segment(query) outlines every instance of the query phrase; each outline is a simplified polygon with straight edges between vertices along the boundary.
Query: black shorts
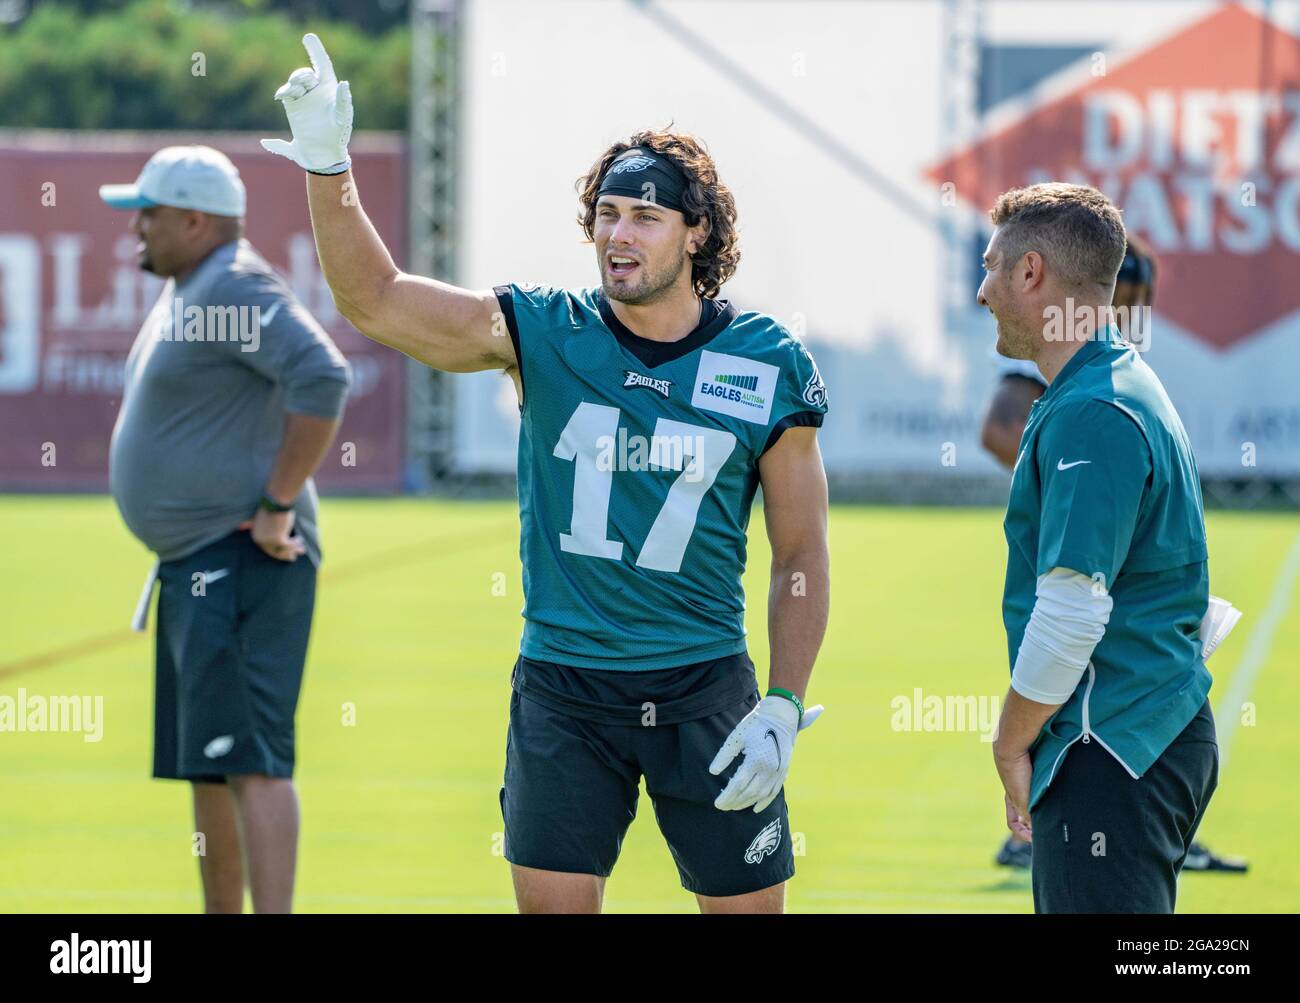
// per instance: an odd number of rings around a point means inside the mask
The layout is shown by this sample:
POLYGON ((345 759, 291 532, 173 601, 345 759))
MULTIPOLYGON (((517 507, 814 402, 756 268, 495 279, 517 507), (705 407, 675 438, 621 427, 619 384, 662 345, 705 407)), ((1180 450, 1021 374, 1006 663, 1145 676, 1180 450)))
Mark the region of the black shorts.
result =
POLYGON ((1208 701, 1141 779, 1133 779, 1119 762, 1097 742, 1076 741, 1068 751, 1055 779, 1032 813, 1033 842, 1032 880, 1035 909, 1037 913, 1173 913, 1179 872, 1217 783, 1218 749, 1213 719, 1208 701))
POLYGON ((256 774, 291 778, 294 767, 294 718, 301 684, 314 604, 316 569, 305 555, 291 563, 273 559, 253 543, 248 532, 238 531, 181 559, 160 563, 156 637, 155 721, 153 777, 222 783, 230 774, 256 774))
POLYGON ((609 876, 639 802, 639 779, 644 775, 657 820, 687 891, 706 896, 731 896, 753 892, 788 880, 795 873, 787 808, 783 791, 763 812, 718 810, 713 803, 742 761, 741 756, 716 778, 707 769, 730 732, 759 702, 755 682, 749 694, 731 702, 728 708, 686 721, 648 725, 597 721, 546 704, 516 690, 512 693, 506 755, 505 780, 499 796, 505 825, 504 857, 514 864, 544 870, 609 876))

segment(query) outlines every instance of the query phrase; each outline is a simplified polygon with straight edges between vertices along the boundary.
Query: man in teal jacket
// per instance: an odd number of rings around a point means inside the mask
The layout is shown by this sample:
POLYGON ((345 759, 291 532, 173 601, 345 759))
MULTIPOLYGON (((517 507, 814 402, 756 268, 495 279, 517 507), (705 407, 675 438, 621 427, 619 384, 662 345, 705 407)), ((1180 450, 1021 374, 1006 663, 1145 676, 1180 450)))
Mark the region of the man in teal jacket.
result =
POLYGON ((1009 551, 1003 607, 1013 674, 994 749, 1012 831, 1034 841, 1033 888, 1037 912, 1173 912, 1178 872, 1217 782, 1218 754, 1199 630, 1209 602, 1206 542, 1198 475, 1186 433, 1158 378, 1112 324, 1107 309, 1127 241, 1120 213, 1099 191, 1052 182, 1006 192, 991 212, 995 230, 984 257, 987 273, 978 298, 997 318, 999 354, 1035 361, 1049 387, 1033 406, 1017 456, 1005 523, 1009 551))

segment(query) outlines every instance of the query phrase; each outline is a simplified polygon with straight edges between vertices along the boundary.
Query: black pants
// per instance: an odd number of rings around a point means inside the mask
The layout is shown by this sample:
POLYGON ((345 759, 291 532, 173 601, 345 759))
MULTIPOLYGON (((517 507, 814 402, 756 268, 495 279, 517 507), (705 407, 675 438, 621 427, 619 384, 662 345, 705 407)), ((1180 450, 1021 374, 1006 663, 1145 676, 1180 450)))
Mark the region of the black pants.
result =
POLYGON ((1213 719, 1208 701, 1141 779, 1134 780, 1119 762, 1095 740, 1072 744, 1054 781, 1032 814, 1033 837, 1032 882, 1036 913, 1173 913, 1179 872, 1218 781, 1218 750, 1213 719))

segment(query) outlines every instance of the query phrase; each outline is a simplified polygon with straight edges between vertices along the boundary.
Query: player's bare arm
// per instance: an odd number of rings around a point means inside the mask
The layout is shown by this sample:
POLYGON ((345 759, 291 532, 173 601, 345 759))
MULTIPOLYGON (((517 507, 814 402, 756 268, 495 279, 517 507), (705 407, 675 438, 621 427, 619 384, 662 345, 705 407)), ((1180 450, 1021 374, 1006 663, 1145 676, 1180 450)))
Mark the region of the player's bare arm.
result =
POLYGON ((829 609, 829 555, 827 541, 827 484, 815 428, 801 427, 786 430, 774 446, 759 461, 766 526, 772 552, 769 604, 770 686, 789 690, 803 699, 826 628, 829 609))
POLYGON ((294 140, 263 140, 265 148, 290 159, 308 171, 307 182, 313 229, 322 271, 341 313, 364 334, 434 368, 458 373, 516 366, 514 351, 491 291, 472 291, 400 271, 364 210, 346 146, 352 129, 352 105, 348 81, 339 82, 327 53, 318 37, 310 33, 303 38, 313 67, 296 69, 275 96, 284 103, 294 140))
POLYGON ((818 705, 804 709, 803 698, 826 628, 829 606, 829 558, 827 546, 827 491, 825 475, 814 427, 797 427, 786 430, 775 445, 759 459, 759 475, 763 487, 765 519, 773 556, 769 604, 770 665, 768 695, 731 733, 709 767, 716 776, 743 752, 745 760, 715 801, 715 807, 728 812, 750 808, 762 812, 780 793, 789 769, 797 733, 811 726, 824 710, 818 705))
POLYGON ((338 309, 362 334, 435 368, 456 373, 515 367, 514 351, 492 291, 470 291, 443 282, 402 272, 395 264, 389 252, 362 208, 352 170, 336 175, 307 174, 308 197, 318 257, 338 309))

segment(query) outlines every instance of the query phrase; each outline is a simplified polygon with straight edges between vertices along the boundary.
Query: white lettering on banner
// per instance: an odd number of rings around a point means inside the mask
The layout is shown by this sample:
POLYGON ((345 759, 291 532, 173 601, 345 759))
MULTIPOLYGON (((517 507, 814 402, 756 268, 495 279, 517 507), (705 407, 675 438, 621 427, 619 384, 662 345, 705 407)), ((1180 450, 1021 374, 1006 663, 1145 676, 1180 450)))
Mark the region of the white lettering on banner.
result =
MULTIPOLYGON (((83 233, 53 233, 46 240, 50 260, 53 297, 48 323, 51 330, 91 331, 131 329, 138 326, 158 296, 163 283, 161 279, 140 269, 136 255, 137 238, 126 233, 114 241, 106 293, 99 303, 83 303, 83 262, 91 249, 89 237, 83 233)), ((286 243, 288 264, 287 277, 295 293, 317 320, 328 328, 337 322, 339 315, 317 263, 315 248, 310 233, 289 234, 286 243)), ((30 288, 39 292, 41 286, 38 263, 30 288)))
POLYGON ((40 346, 40 261, 39 248, 34 238, 24 234, 2 234, 0 238, 0 301, 4 308, 0 318, 0 393, 17 394, 29 392, 36 387, 39 368, 40 346))
POLYGON ((1156 172, 1167 172, 1179 167, 1196 169, 1203 173, 1227 166, 1233 175, 1263 170, 1286 174, 1300 169, 1300 90, 1287 90, 1280 94, 1238 89, 1223 91, 1200 88, 1173 89, 1153 87, 1139 97, 1122 90, 1099 90, 1083 96, 1084 120, 1083 157, 1086 168, 1103 172, 1143 165, 1156 172), (1270 130, 1279 134, 1270 163, 1266 160, 1270 130))
MULTIPOLYGON (((26 234, 0 234, 0 394, 23 394, 35 391, 117 395, 122 391, 124 354, 91 351, 76 345, 50 344, 42 361, 42 330, 84 332, 129 330, 140 326, 155 303, 164 281, 138 268, 135 238, 128 234, 115 240, 106 291, 98 303, 83 303, 83 267, 92 244, 86 233, 53 233, 46 238, 51 294, 50 309, 43 314, 41 300, 43 286, 42 249, 36 238, 26 234)), ((337 320, 337 311, 319 269, 310 235, 298 233, 288 238, 289 275, 295 292, 323 324, 337 320)), ((355 400, 371 394, 381 377, 379 362, 368 355, 351 358, 354 379, 348 398, 355 400)), ((256 321, 241 313, 223 337, 219 317, 212 316, 211 335, 197 340, 240 340, 244 351, 256 350, 256 321)), ((184 320, 194 308, 178 306, 176 314, 184 320)), ((268 323, 274 310, 269 309, 260 316, 261 323, 268 323)), ((168 331, 175 327, 175 317, 169 318, 168 331)), ((164 340, 170 340, 170 333, 158 332, 164 340)))
POLYGON ((114 241, 112 255, 114 263, 109 271, 107 292, 101 302, 93 306, 82 305, 82 263, 89 246, 89 239, 81 233, 57 233, 49 236, 47 244, 51 261, 53 293, 53 309, 49 319, 49 329, 79 332, 131 329, 139 325, 161 290, 162 280, 152 274, 141 271, 136 258, 136 238, 126 233, 114 241))
MULTIPOLYGON (((1083 96, 1082 173, 1071 180, 1097 185, 1125 210, 1126 227, 1149 236, 1160 253, 1226 253, 1248 256, 1265 252, 1275 240, 1290 250, 1300 251, 1300 178, 1293 176, 1300 168, 1300 90, 1277 93, 1189 88, 1184 90, 1152 89, 1140 97, 1123 90, 1100 91, 1083 96), (1243 201, 1240 184, 1247 181, 1254 185, 1255 200, 1243 201), (1278 136, 1270 154, 1268 139, 1270 129, 1278 136)), ((1059 171, 1042 166, 1028 171, 1031 180, 1062 180, 1059 171)))
POLYGON ((1027 171, 1027 184, 1050 180, 1099 185, 1113 200, 1124 205, 1125 222, 1133 231, 1149 236, 1158 252, 1212 254, 1225 252, 1242 256, 1255 256, 1265 251, 1276 238, 1286 249, 1300 252, 1300 178, 1288 178, 1274 189, 1267 178, 1256 179, 1261 199, 1257 205, 1242 205, 1236 185, 1219 186, 1206 178, 1193 175, 1175 175, 1167 180, 1146 172, 1133 175, 1126 186, 1117 176, 1091 177, 1087 175, 1055 172, 1039 167, 1027 171), (1174 209, 1176 202, 1185 220, 1180 228, 1174 209), (1225 219, 1218 230, 1214 230, 1215 219, 1225 219))
POLYGON ((56 233, 50 236, 48 243, 51 258, 54 290, 53 311, 51 316, 52 326, 70 328, 77 326, 80 313, 80 263, 89 242, 85 234, 56 233))

